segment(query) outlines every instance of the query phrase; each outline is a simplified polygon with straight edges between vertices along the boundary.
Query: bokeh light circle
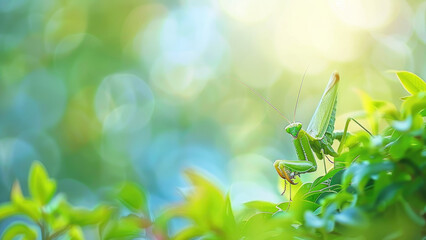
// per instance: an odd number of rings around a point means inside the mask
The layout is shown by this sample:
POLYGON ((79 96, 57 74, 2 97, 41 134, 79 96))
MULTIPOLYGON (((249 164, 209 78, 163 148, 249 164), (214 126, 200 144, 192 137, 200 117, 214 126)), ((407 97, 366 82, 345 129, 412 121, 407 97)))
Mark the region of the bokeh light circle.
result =
POLYGON ((334 12, 344 23, 361 28, 366 29, 373 29, 381 27, 387 24, 391 19, 393 15, 395 10, 395 1, 391 0, 377 0, 373 1, 369 0, 330 0, 329 3, 334 12))
POLYGON ((170 64, 164 59, 158 59, 153 67, 151 71, 150 78, 154 86, 160 89, 164 92, 171 95, 176 96, 183 98, 190 99, 198 95, 205 86, 208 79, 204 77, 202 69, 198 69, 194 66, 190 65, 174 64, 170 64))
POLYGON ((424 2, 418 6, 417 11, 415 17, 414 26, 415 24, 415 30, 417 34, 424 44, 426 44, 426 2, 424 2))
POLYGON ((179 9, 170 13, 164 20, 161 27, 160 44, 162 54, 168 61, 176 63, 187 64, 195 63, 210 45, 212 38, 215 33, 216 15, 214 11, 205 7, 194 7, 196 6, 179 9))
MULTIPOLYGON (((31 165, 33 161, 38 160, 40 156, 37 153, 33 146, 27 142, 22 140, 18 138, 2 138, 0 141, 0 181, 6 188, 10 188, 12 186, 13 182, 17 180, 22 183, 26 183, 28 173, 31 165)), ((24 189, 26 189, 26 184, 23 185, 24 189)))
POLYGON ((85 1, 74 1, 53 13, 46 25, 45 32, 44 31, 45 44, 47 51, 57 54, 64 54, 69 52, 76 48, 83 40, 85 36, 85 32, 87 27, 87 7, 85 1))
POLYGON ((129 74, 114 74, 105 78, 100 85, 95 96, 95 109, 97 117, 103 124, 104 131, 131 131, 140 129, 150 121, 154 110, 155 102, 153 94, 150 88, 145 82, 135 75, 129 74))
POLYGON ((180 8, 170 13, 165 17, 156 19, 152 21, 138 39, 140 39, 142 61, 149 66, 151 84, 166 94, 175 97, 187 99, 191 99, 197 96, 204 88, 208 80, 221 73, 226 47, 226 43, 218 31, 218 24, 216 14, 214 10, 201 5, 195 5, 180 8))
POLYGON ((296 73, 303 73, 309 64, 309 72, 313 74, 321 72, 328 66, 329 62, 317 48, 315 48, 314 43, 316 37, 315 32, 311 31, 316 23, 315 15, 317 17, 316 8, 305 8, 306 1, 296 1, 290 2, 283 8, 282 13, 277 19, 274 41, 275 50, 278 61, 289 71, 296 73), (297 14, 297 12, 301 12, 305 14, 297 14))
POLYGON ((64 112, 67 98, 66 93, 66 89, 61 79, 44 70, 37 70, 37 71, 30 73, 21 84, 17 95, 12 106, 16 120, 17 127, 26 127, 32 129, 42 129, 54 126, 61 118, 64 112))
POLYGON ((0 12, 10 12, 18 9, 24 5, 27 1, 28 0, 16 0, 12 1, 8 0, 0 0, 0 12))
POLYGON ((266 19, 272 15, 276 11, 279 9, 281 1, 279 0, 220 0, 219 3, 224 12, 234 19, 241 22, 246 23, 254 23, 259 22, 266 19))
POLYGON ((398 69, 410 69, 413 65, 413 56, 409 48, 406 43, 398 39, 392 38, 384 38, 380 39, 380 44, 375 46, 372 51, 371 56, 371 62, 378 70, 383 71, 391 69, 395 70, 398 69))

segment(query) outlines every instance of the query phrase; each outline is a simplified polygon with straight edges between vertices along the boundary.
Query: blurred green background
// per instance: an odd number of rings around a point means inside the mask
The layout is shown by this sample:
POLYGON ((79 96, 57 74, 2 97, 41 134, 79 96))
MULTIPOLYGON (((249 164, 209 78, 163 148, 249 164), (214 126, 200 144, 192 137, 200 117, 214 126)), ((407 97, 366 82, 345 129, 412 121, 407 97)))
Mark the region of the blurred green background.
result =
MULTIPOLYGON (((231 193, 233 204, 254 200, 281 201, 279 181, 272 164, 275 159, 296 159, 290 137, 284 133, 285 121, 272 109, 237 80, 244 82, 261 93, 289 118, 293 120, 293 110, 303 73, 307 69, 296 118, 307 126, 332 71, 337 70, 341 74, 336 129, 343 129, 345 118, 362 108, 355 89, 361 89, 376 98, 399 103, 399 97, 406 95, 394 75, 386 70, 409 70, 426 79, 426 2, 394 0, 305 0, 299 1, 265 0, 176 1, 120 0, 101 1, 91 0, 0 0, 0 202, 8 200, 13 180, 25 182, 32 161, 39 159, 58 182, 58 190, 66 193, 72 203, 92 207, 103 199, 108 190, 124 180, 136 181, 150 192, 150 203, 154 214, 163 206, 180 198, 179 190, 188 185, 180 172, 189 167, 196 168, 231 193)), ((302 176, 303 181, 315 179, 315 173, 302 176)), ((324 172, 320 163, 318 173, 324 172)))

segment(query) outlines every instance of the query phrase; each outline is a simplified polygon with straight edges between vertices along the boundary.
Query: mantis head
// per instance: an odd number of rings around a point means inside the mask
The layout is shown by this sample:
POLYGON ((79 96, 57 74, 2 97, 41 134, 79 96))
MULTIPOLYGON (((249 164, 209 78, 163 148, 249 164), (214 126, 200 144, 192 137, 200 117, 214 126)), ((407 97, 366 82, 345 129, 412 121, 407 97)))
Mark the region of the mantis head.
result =
POLYGON ((289 124, 286 128, 285 127, 286 132, 293 136, 294 138, 298 138, 297 137, 302 127, 302 123, 298 122, 297 122, 289 124))

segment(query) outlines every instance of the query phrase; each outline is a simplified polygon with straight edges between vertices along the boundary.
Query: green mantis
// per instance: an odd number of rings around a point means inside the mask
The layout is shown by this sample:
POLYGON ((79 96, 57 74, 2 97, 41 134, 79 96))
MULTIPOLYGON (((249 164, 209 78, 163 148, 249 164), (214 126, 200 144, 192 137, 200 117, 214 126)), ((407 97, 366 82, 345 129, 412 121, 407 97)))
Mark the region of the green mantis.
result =
MULTIPOLYGON (((302 129, 302 123, 298 122, 291 122, 262 96, 255 92, 259 96, 270 105, 283 117, 290 123, 284 130, 293 137, 293 142, 298 158, 297 160, 276 160, 273 165, 281 178, 293 185, 297 184, 293 181, 295 177, 307 173, 316 172, 317 166, 315 155, 320 159, 324 160, 324 168, 326 173, 325 160, 328 156, 337 157, 341 152, 348 133, 348 126, 351 119, 371 135, 372 134, 353 118, 348 118, 345 125, 344 131, 334 131, 334 127, 337 101, 337 92, 340 79, 338 72, 333 72, 327 86, 308 126, 306 131, 302 129), (335 139, 339 140, 340 144, 337 152, 331 147, 335 139)), ((297 107, 296 102, 295 113, 297 107)))
POLYGON ((331 146, 334 139, 338 138, 339 139, 345 138, 347 131, 333 133, 335 120, 337 97, 337 92, 340 79, 338 72, 334 72, 331 76, 327 86, 311 120, 306 131, 302 129, 302 123, 298 122, 290 123, 284 130, 293 137, 293 143, 297 154, 298 160, 277 160, 274 162, 274 166, 280 177, 286 180, 291 184, 296 185, 293 180, 297 175, 317 171, 317 165, 314 152, 318 158, 323 160, 329 155, 333 157, 337 157, 339 153, 335 152, 331 146))
POLYGON ((298 160, 276 160, 273 164, 279 176, 291 184, 295 185, 293 179, 301 174, 313 172, 317 170, 317 165, 314 152, 318 159, 324 160, 324 170, 327 171, 325 165, 325 159, 328 155, 334 157, 338 157, 343 148, 348 132, 348 126, 351 120, 358 124, 364 130, 371 135, 372 134, 353 118, 348 118, 343 131, 334 131, 334 127, 337 101, 337 92, 340 79, 338 72, 333 72, 327 86, 308 126, 306 131, 302 129, 302 123, 298 122, 290 123, 284 130, 293 137, 293 143, 297 154, 298 160), (340 144, 337 152, 331 147, 335 139, 339 140, 340 144))

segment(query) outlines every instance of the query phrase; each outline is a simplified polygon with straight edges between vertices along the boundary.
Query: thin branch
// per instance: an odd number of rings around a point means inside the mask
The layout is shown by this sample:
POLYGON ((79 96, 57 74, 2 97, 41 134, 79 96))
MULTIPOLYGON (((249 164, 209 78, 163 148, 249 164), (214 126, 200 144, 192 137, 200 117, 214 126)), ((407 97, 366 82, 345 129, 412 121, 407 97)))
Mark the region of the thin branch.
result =
POLYGON ((61 229, 60 229, 48 237, 47 240, 52 240, 67 232, 71 227, 72 226, 68 225, 66 226, 61 229))

